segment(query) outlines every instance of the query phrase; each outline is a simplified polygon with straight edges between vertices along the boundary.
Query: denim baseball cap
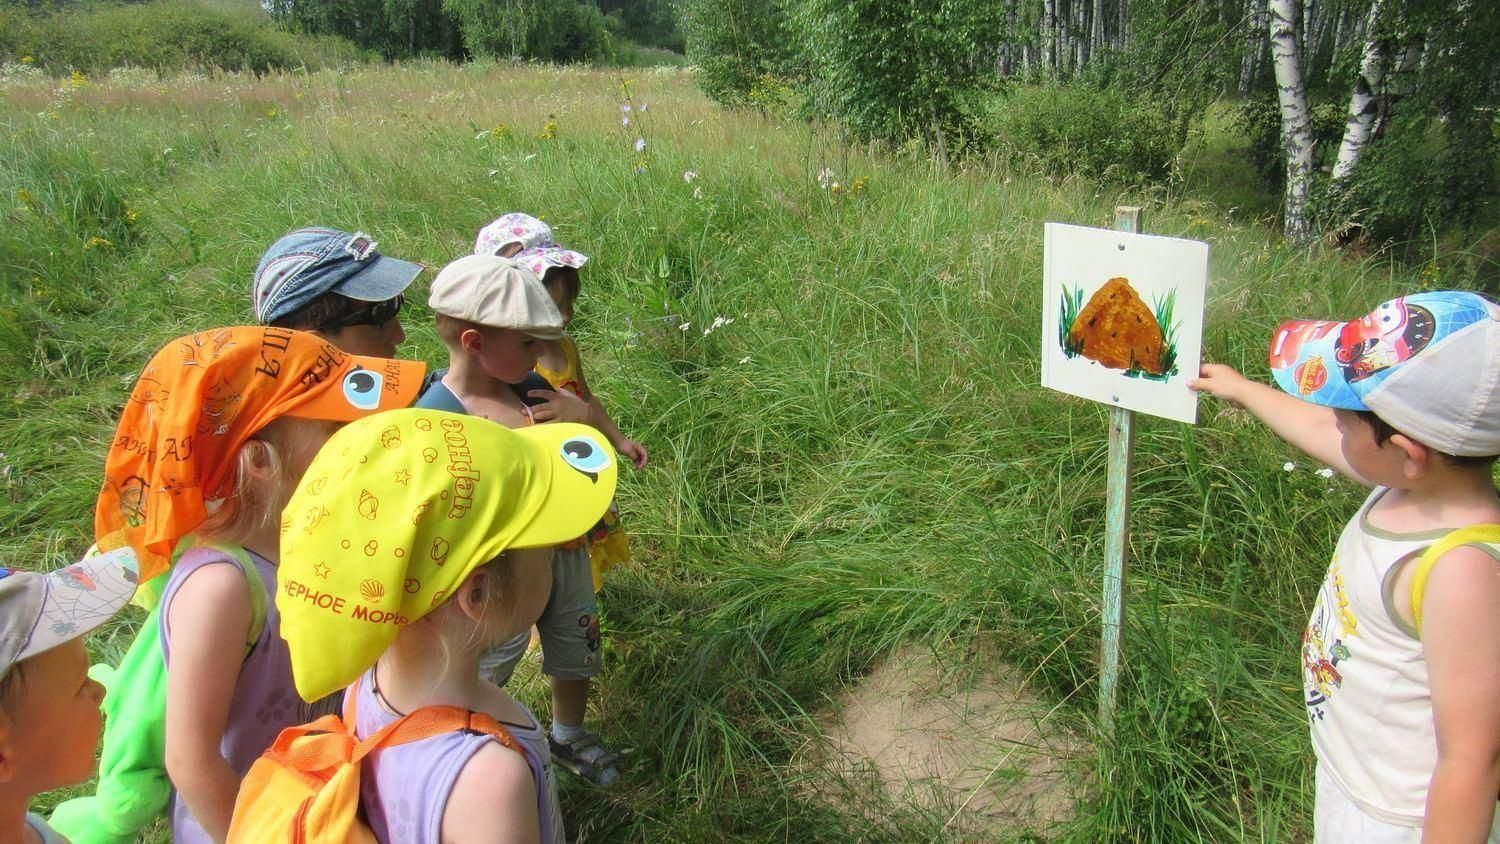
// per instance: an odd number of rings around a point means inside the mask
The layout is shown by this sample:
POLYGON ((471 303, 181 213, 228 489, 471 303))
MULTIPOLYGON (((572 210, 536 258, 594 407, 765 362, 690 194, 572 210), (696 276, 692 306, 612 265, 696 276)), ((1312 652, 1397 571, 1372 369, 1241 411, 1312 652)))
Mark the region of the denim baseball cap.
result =
POLYGON ((358 301, 375 302, 391 299, 403 292, 423 269, 420 265, 382 255, 376 249, 377 242, 362 232, 350 233, 333 229, 311 227, 296 230, 280 238, 263 255, 254 276, 254 305, 257 321, 267 324, 299 309, 327 293, 334 292, 358 301))

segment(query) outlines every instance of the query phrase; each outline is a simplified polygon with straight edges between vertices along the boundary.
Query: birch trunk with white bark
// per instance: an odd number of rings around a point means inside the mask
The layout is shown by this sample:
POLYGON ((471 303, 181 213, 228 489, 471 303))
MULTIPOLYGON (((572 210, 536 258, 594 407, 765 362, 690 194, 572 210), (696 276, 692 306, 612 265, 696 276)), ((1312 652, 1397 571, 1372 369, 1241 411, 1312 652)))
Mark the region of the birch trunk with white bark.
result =
POLYGON ((1058 70, 1055 51, 1057 35, 1056 8, 1057 0, 1043 0, 1043 14, 1040 21, 1040 41, 1042 48, 1041 62, 1047 73, 1056 76, 1058 70))
POLYGON ((1277 85, 1281 119, 1283 147, 1286 160, 1286 189, 1284 201, 1285 234, 1288 240, 1299 244, 1310 240, 1311 228, 1306 212, 1312 174, 1314 147, 1305 88, 1302 76, 1298 38, 1298 0, 1268 0, 1269 30, 1274 74, 1277 85))
POLYGON ((1332 185, 1337 186, 1352 174, 1364 149, 1373 135, 1377 119, 1381 111, 1380 95, 1386 66, 1385 46, 1383 40, 1377 36, 1377 25, 1384 0, 1374 0, 1367 16, 1365 30, 1366 41, 1359 70, 1355 80, 1350 100, 1345 130, 1331 176, 1332 185))

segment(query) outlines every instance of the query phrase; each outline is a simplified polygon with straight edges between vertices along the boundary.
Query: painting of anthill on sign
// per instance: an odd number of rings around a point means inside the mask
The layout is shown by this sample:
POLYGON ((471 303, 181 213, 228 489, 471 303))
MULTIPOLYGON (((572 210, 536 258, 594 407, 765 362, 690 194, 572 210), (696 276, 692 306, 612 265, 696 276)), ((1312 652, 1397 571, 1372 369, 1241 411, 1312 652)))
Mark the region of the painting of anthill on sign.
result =
POLYGON ((1201 242, 1050 223, 1046 225, 1042 365, 1044 386, 1111 405, 1191 423, 1196 420, 1196 398, 1185 382, 1197 373, 1201 349, 1202 316, 1206 285, 1208 246, 1201 242))

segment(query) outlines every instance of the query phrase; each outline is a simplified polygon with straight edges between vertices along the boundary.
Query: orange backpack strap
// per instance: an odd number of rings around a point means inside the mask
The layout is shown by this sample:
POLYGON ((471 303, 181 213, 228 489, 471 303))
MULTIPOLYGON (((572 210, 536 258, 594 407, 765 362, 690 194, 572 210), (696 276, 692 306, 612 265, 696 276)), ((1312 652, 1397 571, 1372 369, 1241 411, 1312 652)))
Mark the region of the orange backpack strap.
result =
MULTIPOLYGON (((451 706, 429 706, 417 710, 393 722, 354 746, 348 759, 356 763, 376 748, 394 746, 419 741, 437 735, 460 730, 467 730, 487 735, 513 751, 524 754, 515 738, 505 726, 488 714, 451 706)), ((357 700, 361 682, 357 680, 346 691, 343 722, 351 739, 357 728, 357 700)), ((338 720, 331 715, 302 728, 311 731, 333 718, 332 724, 338 725, 338 720)))

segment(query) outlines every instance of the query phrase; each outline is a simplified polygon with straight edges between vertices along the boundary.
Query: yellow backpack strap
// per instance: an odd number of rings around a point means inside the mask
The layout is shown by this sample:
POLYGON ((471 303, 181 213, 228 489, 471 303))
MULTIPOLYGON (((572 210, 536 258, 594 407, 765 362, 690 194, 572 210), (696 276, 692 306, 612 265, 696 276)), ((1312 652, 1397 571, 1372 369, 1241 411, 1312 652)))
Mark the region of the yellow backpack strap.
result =
POLYGON ((1425 550, 1417 562, 1412 580, 1410 593, 1412 613, 1416 629, 1420 635, 1422 623, 1422 608, 1427 582, 1433 567, 1442 556, 1455 548, 1472 544, 1500 544, 1500 524, 1479 524, 1453 530, 1425 550))

